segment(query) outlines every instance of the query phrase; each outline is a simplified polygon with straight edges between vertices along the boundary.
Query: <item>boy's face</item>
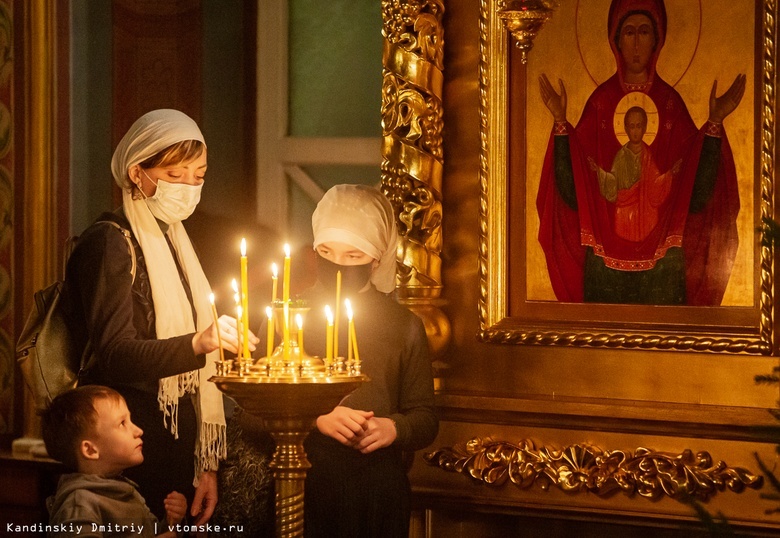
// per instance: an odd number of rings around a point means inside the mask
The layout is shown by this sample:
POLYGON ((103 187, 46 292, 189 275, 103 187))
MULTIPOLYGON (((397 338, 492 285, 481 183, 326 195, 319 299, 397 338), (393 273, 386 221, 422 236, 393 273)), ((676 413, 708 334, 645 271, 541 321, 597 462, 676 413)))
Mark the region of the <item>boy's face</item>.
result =
POLYGON ((631 112, 625 115, 625 129, 629 139, 632 143, 637 143, 641 141, 646 131, 646 121, 642 114, 638 112, 631 112))
POLYGON ((98 416, 92 441, 97 450, 98 460, 103 475, 112 476, 120 473, 127 468, 138 465, 144 461, 142 450, 143 443, 141 438, 143 431, 130 420, 130 413, 123 398, 118 402, 110 399, 100 398, 95 401, 94 405, 98 416))

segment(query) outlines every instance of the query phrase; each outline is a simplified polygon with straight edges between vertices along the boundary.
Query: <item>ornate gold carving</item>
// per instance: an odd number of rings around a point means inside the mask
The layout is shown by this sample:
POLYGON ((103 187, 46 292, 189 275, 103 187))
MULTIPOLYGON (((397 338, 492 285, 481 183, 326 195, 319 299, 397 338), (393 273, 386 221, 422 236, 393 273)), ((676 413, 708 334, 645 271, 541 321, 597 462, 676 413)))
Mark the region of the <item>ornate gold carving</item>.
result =
POLYGON ((382 117, 383 133, 381 179, 383 192, 388 196, 396 211, 399 233, 398 258, 398 292, 403 302, 424 320, 434 355, 441 354, 450 340, 450 323, 437 307, 442 287, 441 277, 442 165, 443 158, 442 145, 443 30, 442 19, 444 8, 440 0, 414 1, 386 0, 382 2, 384 43, 383 56, 382 117))
POLYGON ((442 448, 424 455, 425 461, 446 471, 461 473, 488 485, 501 486, 508 480, 519 488, 527 488, 535 484, 545 491, 554 486, 566 492, 588 492, 603 496, 619 490, 630 496, 636 494, 652 500, 664 495, 674 498, 688 496, 706 500, 718 491, 728 490, 738 493, 746 488, 761 489, 764 478, 739 467, 730 467, 723 461, 714 462, 709 453, 704 451, 695 453, 688 449, 679 454, 659 452, 640 447, 633 453, 621 450, 606 451, 594 446, 575 444, 562 449, 546 447, 536 449, 533 442, 526 439, 517 444, 477 437, 450 448, 442 448))
MULTIPOLYGON (((509 3, 505 0, 480 0, 480 176, 479 317, 480 327, 477 336, 480 341, 489 343, 691 351, 771 355, 776 350, 774 320, 774 254, 772 244, 761 245, 757 261, 760 294, 755 325, 734 327, 725 325, 715 329, 705 324, 686 334, 686 330, 672 328, 667 331, 654 326, 643 330, 640 326, 613 330, 614 324, 600 328, 574 323, 569 330, 543 320, 510 316, 508 293, 508 171, 508 125, 509 51, 498 12, 509 3)), ((774 190, 776 154, 776 121, 778 5, 776 0, 763 0, 757 7, 760 26, 758 30, 762 45, 755 62, 759 92, 756 103, 760 148, 757 157, 760 171, 756 178, 761 198, 755 201, 762 217, 775 218, 774 190)))
POLYGON ((526 63, 528 54, 533 46, 533 41, 546 22, 551 17, 554 10, 560 3, 556 0, 508 0, 503 2, 499 1, 498 5, 499 9, 498 15, 502 23, 515 39, 515 44, 521 52, 521 62, 526 63))

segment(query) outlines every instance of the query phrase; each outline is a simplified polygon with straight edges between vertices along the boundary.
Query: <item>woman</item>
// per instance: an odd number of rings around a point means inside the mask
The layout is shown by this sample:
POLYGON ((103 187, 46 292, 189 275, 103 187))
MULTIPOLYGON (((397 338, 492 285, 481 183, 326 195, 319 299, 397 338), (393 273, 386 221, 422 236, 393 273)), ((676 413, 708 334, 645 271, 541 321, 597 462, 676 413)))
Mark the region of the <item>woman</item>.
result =
MULTIPOLYGON (((81 381, 112 386, 125 397, 134 422, 144 430, 144 463, 125 474, 138 483, 141 494, 158 518, 165 515, 164 498, 172 490, 181 492, 188 498, 193 525, 207 522, 217 502, 216 471, 226 452, 223 401, 221 392, 207 379, 213 375, 218 339, 209 304, 210 287, 181 221, 191 215, 199 200, 207 165, 207 153, 204 139, 196 123, 180 111, 166 109, 149 112, 135 122, 117 146, 112 159, 112 173, 123 194, 123 205, 113 213, 105 213, 81 235, 67 266, 63 299, 82 338, 92 346, 93 358, 81 381), (131 233, 132 252, 120 229, 106 221, 111 221, 131 233)), ((224 348, 235 352, 237 343, 236 320, 223 315, 218 321, 224 348)))
POLYGON ((727 92, 716 98, 717 80, 710 89, 709 120, 697 129, 680 94, 656 73, 656 64, 668 33, 664 0, 612 0, 608 18, 609 41, 616 63, 616 73, 593 90, 575 128, 566 119, 566 87, 559 81, 559 94, 544 74, 540 79, 540 93, 555 122, 543 166, 537 201, 540 223, 539 241, 545 253, 552 286, 558 301, 655 304, 720 305, 727 285, 737 248, 736 216, 740 212, 735 163, 722 121, 736 109, 745 91, 746 76, 739 74, 727 92), (616 232, 616 205, 600 196, 598 180, 589 162, 608 170, 621 146, 613 126, 617 123, 616 111, 628 94, 638 99, 658 112, 658 132, 649 146, 660 171, 680 167, 663 202, 641 226, 648 231, 639 240, 628 240, 616 232))
MULTIPOLYGON (((340 271, 342 276, 341 297, 351 300, 362 371, 371 379, 346 398, 331 413, 318 417, 315 429, 306 440, 305 448, 312 467, 308 472, 305 487, 305 518, 306 536, 408 536, 410 509, 410 489, 402 453, 423 448, 431 443, 437 434, 438 422, 434 409, 432 376, 426 334, 421 320, 397 302, 394 296, 396 263, 395 258, 397 238, 392 207, 384 195, 376 189, 358 185, 337 185, 328 191, 319 203, 312 218, 317 265, 317 283, 305 296, 308 306, 306 351, 311 355, 325 356, 324 305, 335 307, 336 274, 340 271)), ((339 349, 341 355, 347 355, 347 325, 342 304, 339 349)))

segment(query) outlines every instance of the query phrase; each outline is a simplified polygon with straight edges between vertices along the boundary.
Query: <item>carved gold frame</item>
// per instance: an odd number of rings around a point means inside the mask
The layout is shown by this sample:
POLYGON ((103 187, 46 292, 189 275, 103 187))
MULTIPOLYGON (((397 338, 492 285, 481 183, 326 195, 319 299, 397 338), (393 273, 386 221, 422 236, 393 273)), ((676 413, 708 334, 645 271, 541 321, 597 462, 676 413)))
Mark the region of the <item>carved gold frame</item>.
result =
MULTIPOLYGON (((524 69, 511 50, 513 40, 500 16, 509 3, 505 0, 481 0, 480 25, 480 126, 481 144, 480 177, 480 240, 479 263, 480 286, 478 338, 484 342, 514 344, 699 351, 771 355, 775 351, 774 284, 774 252, 770 245, 757 246, 755 276, 756 286, 754 308, 708 307, 661 307, 668 316, 647 322, 647 313, 637 308, 620 320, 581 322, 589 318, 587 309, 603 309, 605 305, 546 304, 522 300, 521 308, 510 310, 510 257, 509 164, 512 153, 510 146, 510 83, 520 78, 530 89, 531 83, 524 78, 524 69)), ((754 71, 756 89, 755 123, 757 135, 760 139, 755 155, 758 173, 754 180, 756 196, 756 222, 775 216, 774 172, 777 149, 776 97, 777 37, 778 6, 776 0, 759 0, 756 4, 756 55, 754 71)))

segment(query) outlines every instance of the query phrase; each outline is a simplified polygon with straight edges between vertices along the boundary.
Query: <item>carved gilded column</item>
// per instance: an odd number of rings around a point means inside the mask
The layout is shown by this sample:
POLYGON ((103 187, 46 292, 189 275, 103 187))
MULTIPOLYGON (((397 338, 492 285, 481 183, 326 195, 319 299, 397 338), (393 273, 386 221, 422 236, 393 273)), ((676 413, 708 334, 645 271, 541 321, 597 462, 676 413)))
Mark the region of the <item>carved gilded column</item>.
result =
POLYGON ((443 28, 442 21, 444 9, 441 0, 383 0, 383 74, 382 97, 382 189, 394 206, 399 231, 397 288, 400 300, 423 319, 434 361, 435 376, 440 377, 445 364, 439 360, 450 341, 451 331, 449 321, 439 307, 444 303, 441 299, 442 193, 443 154, 442 149, 443 28))
MULTIPOLYGON (((23 160, 21 167, 23 190, 16 196, 22 196, 22 211, 17 224, 24 239, 25 248, 16 254, 23 257, 23 273, 16 277, 22 279, 20 307, 27 310, 35 291, 50 283, 60 275, 58 260, 58 198, 69 193, 57 193, 57 145, 56 98, 57 92, 56 61, 57 55, 56 20, 58 3, 47 0, 27 0, 22 15, 24 32, 23 69, 24 82, 23 109, 15 112, 24 115, 23 160)), ((30 398, 25 396, 24 436, 37 436, 38 423, 30 398)))

